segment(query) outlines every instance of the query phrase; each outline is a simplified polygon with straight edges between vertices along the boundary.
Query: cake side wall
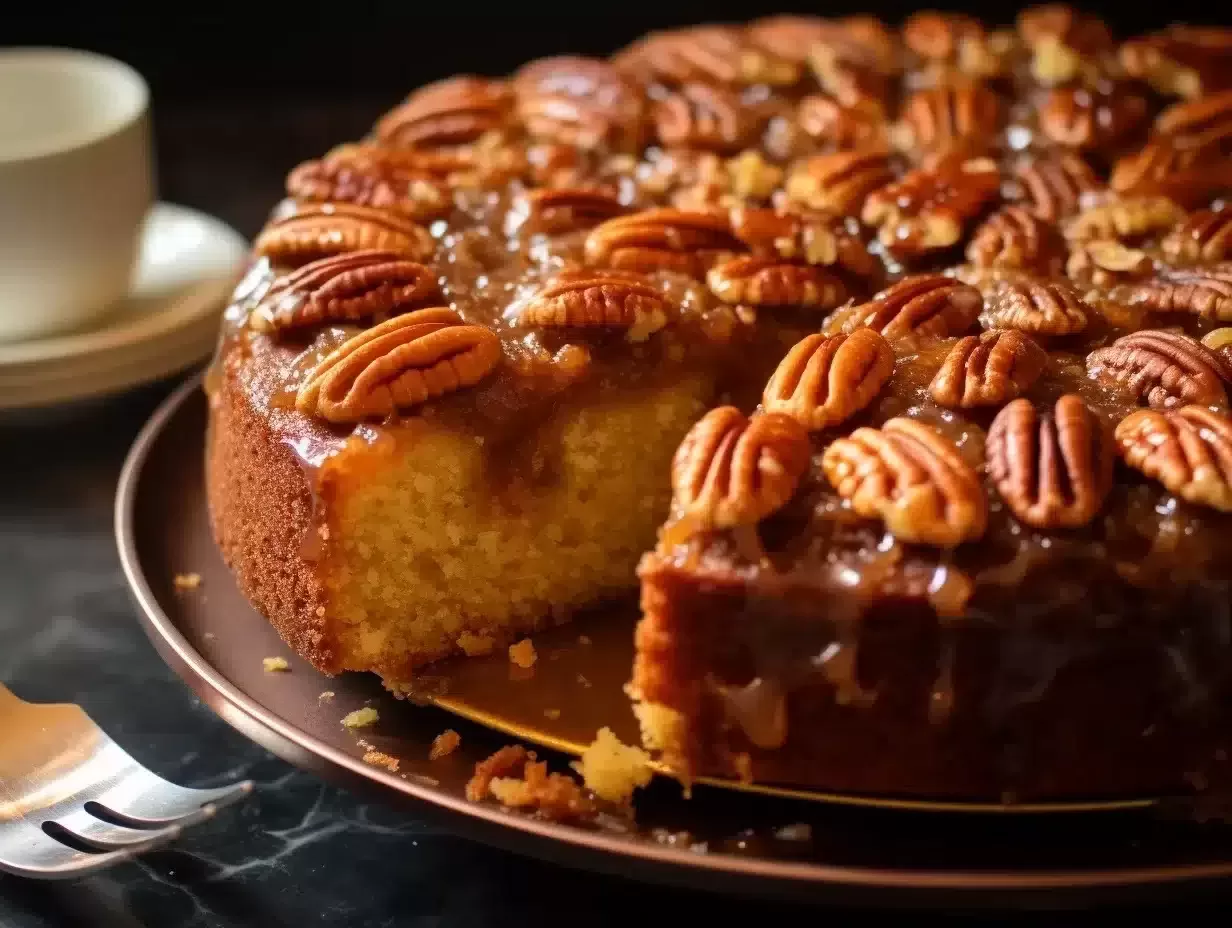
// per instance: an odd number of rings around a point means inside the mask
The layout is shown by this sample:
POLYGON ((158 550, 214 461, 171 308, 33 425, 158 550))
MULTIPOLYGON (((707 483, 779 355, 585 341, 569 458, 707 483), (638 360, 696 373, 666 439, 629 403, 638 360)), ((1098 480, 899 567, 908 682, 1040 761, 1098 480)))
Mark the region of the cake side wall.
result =
POLYGON ((211 397, 210 424, 207 442, 206 477, 211 523, 215 539, 242 592, 294 650, 323 672, 336 673, 341 669, 326 627, 324 590, 314 564, 303 557, 303 539, 312 526, 312 491, 294 453, 274 432, 267 419, 255 409, 240 380, 238 365, 226 362, 217 392, 211 397))

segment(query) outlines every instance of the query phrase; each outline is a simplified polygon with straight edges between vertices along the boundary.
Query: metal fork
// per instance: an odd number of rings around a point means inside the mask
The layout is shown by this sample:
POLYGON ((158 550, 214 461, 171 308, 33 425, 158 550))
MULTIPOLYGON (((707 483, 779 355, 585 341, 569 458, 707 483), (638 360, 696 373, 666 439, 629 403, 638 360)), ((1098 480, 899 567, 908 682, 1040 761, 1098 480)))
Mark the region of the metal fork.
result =
POLYGON ((141 766, 98 727, 77 705, 34 705, 21 700, 0 683, 0 871, 41 879, 68 878, 106 868, 176 838, 184 827, 209 819, 216 810, 247 795, 252 789, 251 780, 216 789, 189 789, 170 783, 141 766))

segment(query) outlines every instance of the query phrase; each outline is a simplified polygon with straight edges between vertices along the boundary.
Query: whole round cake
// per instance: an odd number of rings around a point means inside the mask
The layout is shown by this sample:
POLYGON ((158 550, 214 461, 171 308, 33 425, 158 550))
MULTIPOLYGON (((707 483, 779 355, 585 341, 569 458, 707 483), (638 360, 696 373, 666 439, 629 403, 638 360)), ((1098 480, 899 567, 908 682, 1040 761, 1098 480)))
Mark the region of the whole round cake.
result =
POLYGON ((373 671, 398 691, 426 664, 455 655, 481 655, 641 586, 642 611, 629 690, 648 748, 683 780, 702 773, 852 793, 984 801, 1134 797, 1226 787, 1232 643, 1232 211, 1232 29, 1179 26, 1119 41, 1098 17, 1050 4, 997 29, 960 14, 920 11, 896 28, 868 16, 834 19, 788 16, 651 33, 607 60, 566 55, 531 62, 509 77, 458 76, 415 90, 369 134, 293 169, 227 315, 209 388, 208 490, 215 535, 244 592, 296 651, 324 672, 373 671))

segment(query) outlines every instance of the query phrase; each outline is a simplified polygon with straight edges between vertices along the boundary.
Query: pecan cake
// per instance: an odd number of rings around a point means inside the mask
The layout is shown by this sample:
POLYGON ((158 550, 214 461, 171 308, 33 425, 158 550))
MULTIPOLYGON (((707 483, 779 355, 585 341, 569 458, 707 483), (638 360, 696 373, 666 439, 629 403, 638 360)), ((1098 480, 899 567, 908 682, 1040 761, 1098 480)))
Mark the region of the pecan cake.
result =
POLYGON ((631 692, 647 744, 682 780, 705 773, 854 793, 992 800, 1134 795, 1204 788, 1224 775, 1232 660, 1232 211, 1232 29, 1178 26, 1119 41, 1097 16, 1049 4, 996 29, 963 15, 922 11, 895 27, 874 19, 785 16, 651 33, 608 59, 562 56, 533 61, 508 77, 459 76, 416 90, 367 136, 294 168, 228 312, 210 390, 209 493, 215 534, 244 591, 299 652, 325 671, 376 671, 395 689, 439 657, 480 654, 642 584, 631 692))

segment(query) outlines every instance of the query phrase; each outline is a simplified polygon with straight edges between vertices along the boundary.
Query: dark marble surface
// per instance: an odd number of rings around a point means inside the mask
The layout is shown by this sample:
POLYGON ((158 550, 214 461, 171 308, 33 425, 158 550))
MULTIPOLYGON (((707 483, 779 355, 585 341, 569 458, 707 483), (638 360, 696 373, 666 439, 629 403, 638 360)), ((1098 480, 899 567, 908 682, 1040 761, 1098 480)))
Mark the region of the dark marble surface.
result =
MULTIPOLYGON (((577 922, 589 926, 659 920, 666 908, 686 908, 696 920, 857 923, 862 913, 799 911, 657 888, 556 868, 467 842, 400 812, 373 805, 283 764, 240 736, 207 710, 157 657, 134 617, 112 540, 112 495, 124 453, 141 424, 171 385, 164 382, 113 399, 44 412, 0 415, 0 679, 32 701, 75 701, 138 759, 165 777, 192 786, 209 786, 248 776, 258 784, 255 796, 185 835, 175 846, 102 874, 69 883, 27 882, 0 876, 0 925, 4 928, 64 928, 68 926, 387 926, 539 925, 577 922)), ((207 209, 251 236, 263 219, 287 166, 363 129, 386 100, 295 105, 273 102, 211 106, 157 114, 162 194, 167 199, 207 209)))

